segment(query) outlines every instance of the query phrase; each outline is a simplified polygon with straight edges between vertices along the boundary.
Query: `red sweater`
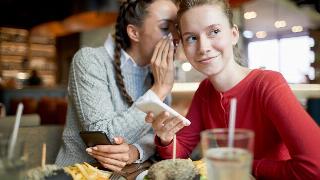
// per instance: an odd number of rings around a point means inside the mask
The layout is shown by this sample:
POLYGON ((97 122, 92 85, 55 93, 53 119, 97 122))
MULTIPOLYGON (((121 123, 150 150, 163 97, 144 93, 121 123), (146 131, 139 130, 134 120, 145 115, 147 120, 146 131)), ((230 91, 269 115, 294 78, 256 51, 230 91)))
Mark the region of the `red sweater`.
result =
MULTIPOLYGON (((265 70, 254 70, 239 83, 227 92, 221 93, 216 90, 208 79, 202 81, 193 98, 187 117, 191 121, 191 125, 182 129, 177 135, 177 157, 183 158, 187 158, 200 140, 200 131, 213 128, 227 128, 229 116, 229 102, 232 97, 237 97, 236 128, 243 128, 252 129, 255 133, 253 172, 254 176, 258 179, 269 179, 294 180, 292 179, 311 180, 320 179, 320 132, 319 128, 312 118, 306 113, 290 89, 282 75, 276 72, 265 70)), ((161 146, 158 139, 156 138, 157 149, 161 157, 166 159, 172 157, 172 144, 165 146, 161 146)))

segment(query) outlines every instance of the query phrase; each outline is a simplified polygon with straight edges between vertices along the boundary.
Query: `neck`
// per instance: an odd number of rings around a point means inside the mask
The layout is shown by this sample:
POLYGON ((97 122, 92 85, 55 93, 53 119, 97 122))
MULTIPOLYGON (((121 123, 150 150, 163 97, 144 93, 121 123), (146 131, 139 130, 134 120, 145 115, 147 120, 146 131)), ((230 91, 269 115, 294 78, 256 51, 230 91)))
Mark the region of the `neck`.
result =
POLYGON ((249 74, 250 70, 250 69, 243 67, 239 65, 233 61, 230 65, 227 65, 227 66, 224 70, 217 74, 213 75, 209 77, 210 82, 211 82, 217 91, 221 92, 225 92, 229 90, 235 86, 249 74))
POLYGON ((144 66, 147 64, 144 64, 143 60, 142 62, 142 57, 140 55, 138 47, 134 45, 133 45, 128 49, 126 51, 132 58, 135 63, 139 66, 144 66))

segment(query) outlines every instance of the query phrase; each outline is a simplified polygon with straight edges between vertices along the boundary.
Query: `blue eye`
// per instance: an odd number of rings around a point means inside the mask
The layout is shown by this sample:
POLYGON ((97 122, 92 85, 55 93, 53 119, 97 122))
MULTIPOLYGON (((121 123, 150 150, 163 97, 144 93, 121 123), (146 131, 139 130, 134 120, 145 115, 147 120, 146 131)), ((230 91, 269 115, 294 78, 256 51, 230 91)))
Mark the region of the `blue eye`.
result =
POLYGON ((189 37, 185 38, 185 41, 188 43, 193 43, 198 39, 194 36, 187 36, 189 37))

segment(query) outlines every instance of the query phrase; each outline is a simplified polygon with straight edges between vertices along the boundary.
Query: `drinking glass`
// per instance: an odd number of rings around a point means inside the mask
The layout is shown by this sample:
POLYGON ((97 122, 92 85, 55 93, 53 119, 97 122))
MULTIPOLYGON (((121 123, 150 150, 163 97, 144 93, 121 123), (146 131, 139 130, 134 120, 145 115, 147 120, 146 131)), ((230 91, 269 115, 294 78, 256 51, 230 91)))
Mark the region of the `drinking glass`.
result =
POLYGON ((5 138, 0 136, 0 179, 22 179, 24 175, 24 171, 26 166, 27 156, 26 152, 25 154, 24 142, 20 140, 17 140, 13 153, 13 156, 10 158, 8 157, 9 141, 5 136, 5 138))
POLYGON ((249 180, 251 176, 250 175, 253 157, 253 150, 254 132, 250 130, 244 129, 235 129, 233 147, 228 147, 228 129, 214 129, 206 130, 201 133, 201 143, 203 154, 205 161, 207 169, 207 175, 209 180, 249 180))

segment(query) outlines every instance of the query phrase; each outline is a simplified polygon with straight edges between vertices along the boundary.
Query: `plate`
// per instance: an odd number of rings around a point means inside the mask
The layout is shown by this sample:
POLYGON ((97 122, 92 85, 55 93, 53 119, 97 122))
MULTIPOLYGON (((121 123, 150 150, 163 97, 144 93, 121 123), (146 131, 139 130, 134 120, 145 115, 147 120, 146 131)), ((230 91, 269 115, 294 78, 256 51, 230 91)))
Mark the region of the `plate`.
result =
POLYGON ((148 170, 146 170, 142 172, 136 177, 136 180, 143 180, 146 175, 148 174, 148 170))

